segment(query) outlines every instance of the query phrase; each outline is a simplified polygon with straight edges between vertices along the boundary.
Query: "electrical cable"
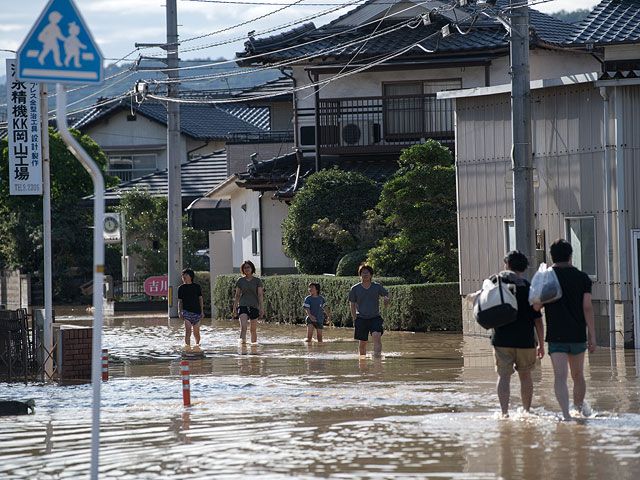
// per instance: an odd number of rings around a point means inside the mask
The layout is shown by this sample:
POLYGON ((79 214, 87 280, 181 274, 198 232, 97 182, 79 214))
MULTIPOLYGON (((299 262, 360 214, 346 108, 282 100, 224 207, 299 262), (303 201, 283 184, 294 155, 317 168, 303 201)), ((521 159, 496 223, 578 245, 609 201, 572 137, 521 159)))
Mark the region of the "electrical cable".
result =
MULTIPOLYGON (((200 68, 204 68, 215 65, 218 66, 224 64, 235 63, 239 60, 246 61, 277 53, 281 53, 292 49, 310 45, 317 42, 322 41, 349 33, 363 28, 377 22, 377 20, 372 20, 348 29, 319 38, 302 43, 263 53, 224 61, 196 66, 178 67, 173 69, 163 68, 154 69, 149 71, 166 72, 172 70, 186 70, 200 68)), ((388 16, 390 18, 392 17, 429 3, 429 0, 424 0, 418 4, 414 4, 402 10, 395 12, 388 16)), ((184 79, 188 79, 191 77, 180 77, 180 79, 170 80, 164 80, 160 83, 182 82, 184 79)), ((300 58, 309 58, 324 53, 321 51, 300 58)), ((331 47, 331 49, 342 48, 344 44, 339 44, 331 47)), ((437 13, 443 7, 439 7, 432 11, 437 13)), ((198 76, 197 79, 206 79, 207 77, 198 76)), ((413 21, 416 19, 411 19, 404 23, 413 21)), ((234 72, 232 76, 238 74, 234 72)))

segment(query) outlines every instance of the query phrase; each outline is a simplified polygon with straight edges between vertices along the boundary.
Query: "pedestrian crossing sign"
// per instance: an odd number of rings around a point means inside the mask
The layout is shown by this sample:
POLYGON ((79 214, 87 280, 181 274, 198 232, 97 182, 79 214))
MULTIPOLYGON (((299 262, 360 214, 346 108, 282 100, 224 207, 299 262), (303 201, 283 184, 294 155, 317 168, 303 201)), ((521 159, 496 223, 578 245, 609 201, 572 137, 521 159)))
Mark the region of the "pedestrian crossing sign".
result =
POLYGON ((20 80, 34 82, 77 83, 101 83, 103 79, 103 57, 73 0, 50 0, 19 49, 17 56, 17 75, 20 80))

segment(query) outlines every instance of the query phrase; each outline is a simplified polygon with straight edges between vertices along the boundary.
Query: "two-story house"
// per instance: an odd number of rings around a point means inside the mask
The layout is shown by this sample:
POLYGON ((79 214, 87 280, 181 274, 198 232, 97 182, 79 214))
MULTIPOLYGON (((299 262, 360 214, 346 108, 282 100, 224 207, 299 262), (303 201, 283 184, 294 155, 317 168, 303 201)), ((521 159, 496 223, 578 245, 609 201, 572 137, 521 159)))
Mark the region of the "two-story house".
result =
MULTIPOLYGON (((250 38, 245 44, 245 51, 237 54, 241 66, 277 65, 291 73, 293 87, 293 122, 298 155, 286 154, 268 160, 260 158, 250 164, 247 172, 237 172, 224 191, 211 191, 208 196, 231 199, 232 221, 235 217, 233 196, 249 196, 253 201, 240 201, 239 205, 264 209, 257 199, 271 198, 288 201, 303 184, 306 176, 318 170, 336 165, 340 168, 358 170, 382 182, 397 169, 396 161, 403 149, 432 137, 455 151, 455 100, 437 97, 440 92, 508 84, 510 80, 506 0, 454 7, 450 1, 406 1, 370 0, 321 28, 310 23, 268 38, 250 38)), ((564 43, 573 30, 570 25, 531 9, 531 75, 533 79, 545 79, 599 70, 599 61, 583 49, 572 49, 564 43)), ((280 205, 268 232, 263 232, 258 221, 234 224, 234 268, 238 268, 243 258, 258 258, 249 239, 270 236, 281 238, 280 224, 286 213, 286 205, 280 205)), ((271 256, 275 268, 290 266, 291 260, 274 252, 271 256)))

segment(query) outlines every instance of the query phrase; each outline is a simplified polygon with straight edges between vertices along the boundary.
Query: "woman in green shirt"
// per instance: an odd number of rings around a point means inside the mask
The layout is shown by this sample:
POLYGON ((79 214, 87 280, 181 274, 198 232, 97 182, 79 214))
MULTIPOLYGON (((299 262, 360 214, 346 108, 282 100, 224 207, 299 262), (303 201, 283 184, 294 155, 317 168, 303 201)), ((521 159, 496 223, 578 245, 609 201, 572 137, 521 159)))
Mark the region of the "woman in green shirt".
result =
POLYGON ((234 317, 239 318, 241 328, 240 337, 242 343, 246 343, 246 339, 247 325, 250 319, 251 343, 257 343, 257 323, 259 318, 263 317, 264 313, 263 304, 263 284, 259 277, 254 277, 255 270, 255 266, 250 260, 245 260, 241 266, 241 272, 243 276, 238 279, 236 283, 236 291, 233 309, 234 317))

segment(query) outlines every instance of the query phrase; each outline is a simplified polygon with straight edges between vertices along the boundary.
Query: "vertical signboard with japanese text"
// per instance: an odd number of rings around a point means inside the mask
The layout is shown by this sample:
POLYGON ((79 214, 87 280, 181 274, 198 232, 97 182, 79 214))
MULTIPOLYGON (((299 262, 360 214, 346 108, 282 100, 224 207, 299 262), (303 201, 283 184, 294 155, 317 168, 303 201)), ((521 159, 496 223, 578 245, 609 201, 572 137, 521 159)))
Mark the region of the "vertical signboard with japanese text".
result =
POLYGON ((9 146, 9 173, 10 195, 42 195, 43 189, 41 152, 41 139, 40 89, 39 84, 22 82, 17 79, 15 59, 7 59, 6 63, 7 81, 8 138, 9 146))

